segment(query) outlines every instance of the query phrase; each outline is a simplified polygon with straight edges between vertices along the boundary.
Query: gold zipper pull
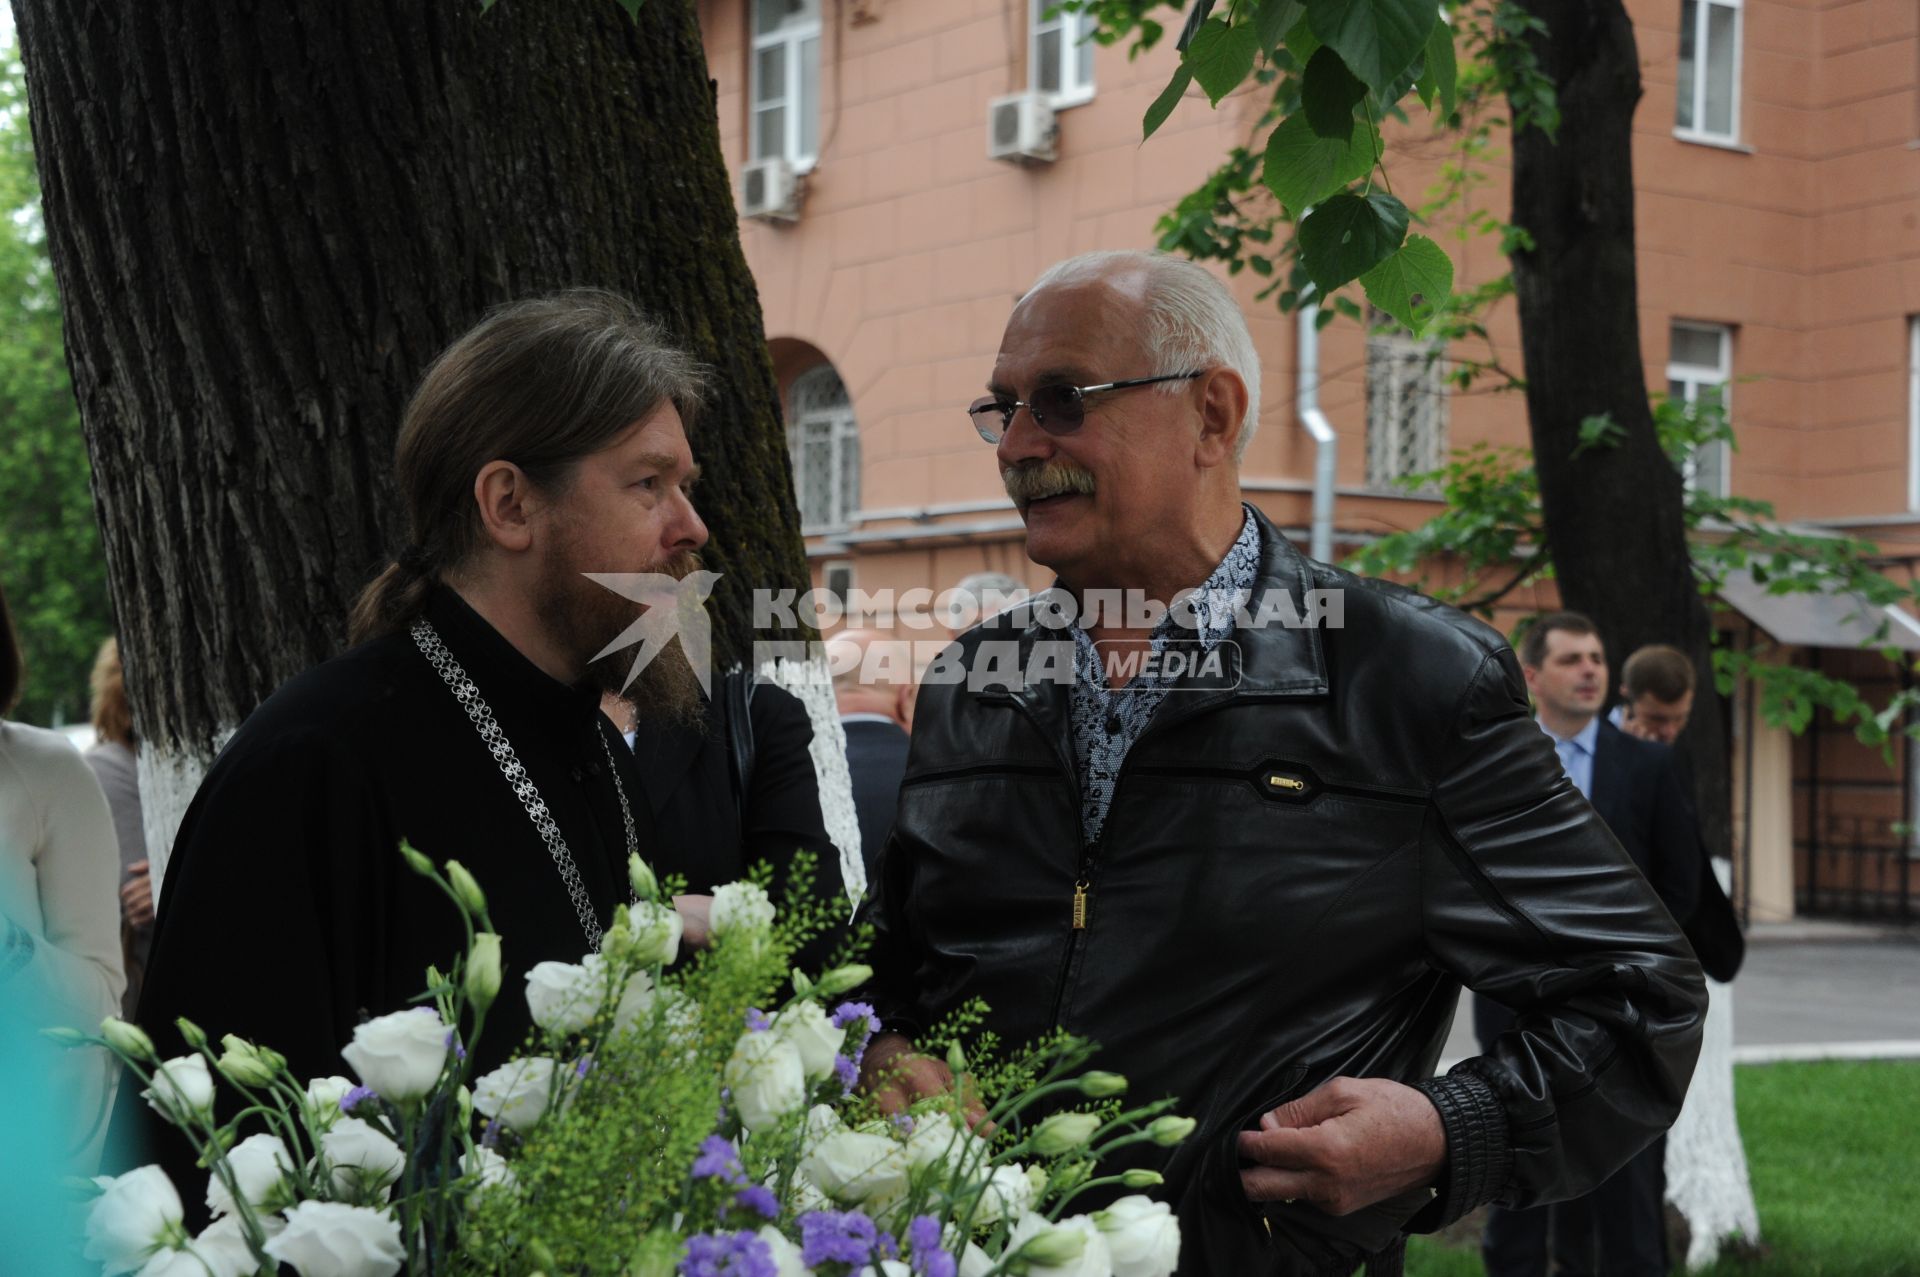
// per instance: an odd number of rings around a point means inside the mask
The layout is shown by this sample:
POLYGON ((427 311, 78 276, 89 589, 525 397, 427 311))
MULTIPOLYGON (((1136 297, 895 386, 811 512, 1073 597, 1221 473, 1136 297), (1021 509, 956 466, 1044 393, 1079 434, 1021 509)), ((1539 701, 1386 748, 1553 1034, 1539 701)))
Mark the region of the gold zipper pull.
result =
POLYGON ((1293 777, 1275 774, 1268 777, 1268 782, 1270 786, 1294 792, 1304 791, 1307 787, 1303 780, 1293 777))
POLYGON ((1087 923, 1087 893, 1089 884, 1083 879, 1075 883, 1072 907, 1072 930, 1085 930, 1087 923))

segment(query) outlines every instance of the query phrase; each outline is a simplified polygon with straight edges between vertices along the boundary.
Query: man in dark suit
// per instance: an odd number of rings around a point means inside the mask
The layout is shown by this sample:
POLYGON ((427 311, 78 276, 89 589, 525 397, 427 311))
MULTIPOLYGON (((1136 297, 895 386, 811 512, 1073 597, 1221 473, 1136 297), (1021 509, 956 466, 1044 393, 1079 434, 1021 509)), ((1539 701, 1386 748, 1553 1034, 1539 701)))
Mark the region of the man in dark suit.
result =
POLYGON ((910 642, 890 639, 875 629, 844 630, 827 644, 840 720, 846 733, 848 764, 869 883, 876 881, 880 855, 893 822, 908 753, 907 708, 912 695, 910 642))
MULTIPOLYGON (((1552 738, 1569 780, 1582 792, 1654 888, 1675 921, 1684 926, 1699 900, 1702 861, 1697 825, 1668 746, 1624 733, 1600 716, 1609 683, 1605 655, 1596 626, 1580 613, 1562 612, 1544 617, 1530 630, 1521 647, 1522 670, 1535 703, 1539 726, 1552 738)), ((1556 1273, 1564 1277, 1664 1277, 1668 1270, 1664 1223, 1664 1140, 1661 1136, 1590 1194, 1569 1202, 1517 1211, 1494 1207, 1481 1247, 1489 1277, 1546 1277, 1550 1245, 1556 1273)), ((1476 995, 1474 1006, 1475 1028, 1483 1049, 1513 1026, 1516 1010, 1476 995)))

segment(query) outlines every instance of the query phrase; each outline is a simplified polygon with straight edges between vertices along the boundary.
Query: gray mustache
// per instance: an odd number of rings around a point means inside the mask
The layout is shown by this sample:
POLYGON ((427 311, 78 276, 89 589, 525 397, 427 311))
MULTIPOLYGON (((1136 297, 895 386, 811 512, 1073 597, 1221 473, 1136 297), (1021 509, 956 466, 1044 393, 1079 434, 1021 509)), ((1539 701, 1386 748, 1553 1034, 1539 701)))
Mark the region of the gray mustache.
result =
POLYGON ((1010 498, 1018 505, 1050 497, 1065 494, 1092 495, 1095 490, 1094 478, 1090 471, 1053 461, 1052 463, 1015 466, 1002 471, 1003 484, 1010 498))

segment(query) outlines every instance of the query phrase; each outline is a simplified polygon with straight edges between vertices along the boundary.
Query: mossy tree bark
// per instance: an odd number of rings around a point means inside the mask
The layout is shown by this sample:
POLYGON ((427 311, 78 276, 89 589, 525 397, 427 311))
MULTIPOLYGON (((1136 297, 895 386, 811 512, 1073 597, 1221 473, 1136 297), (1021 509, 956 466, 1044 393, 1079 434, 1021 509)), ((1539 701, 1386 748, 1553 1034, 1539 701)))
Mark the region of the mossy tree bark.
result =
MULTIPOLYGON (((699 501, 713 533, 708 563, 725 574, 715 601, 716 643, 723 657, 745 654, 750 586, 806 586, 807 574, 756 289, 744 262, 693 0, 647 0, 633 21, 614 0, 505 0, 483 15, 476 0, 285 0, 263 5, 202 4, 194 0, 15 0, 52 256, 65 305, 67 348, 94 471, 94 490, 137 717, 155 788, 185 797, 220 739, 275 685, 342 648, 348 604, 404 537, 389 472, 402 403, 427 361, 493 304, 536 291, 590 283, 638 298, 716 371, 714 403, 693 443, 706 471, 699 501)), ((149 844, 171 840, 165 814, 149 844)))

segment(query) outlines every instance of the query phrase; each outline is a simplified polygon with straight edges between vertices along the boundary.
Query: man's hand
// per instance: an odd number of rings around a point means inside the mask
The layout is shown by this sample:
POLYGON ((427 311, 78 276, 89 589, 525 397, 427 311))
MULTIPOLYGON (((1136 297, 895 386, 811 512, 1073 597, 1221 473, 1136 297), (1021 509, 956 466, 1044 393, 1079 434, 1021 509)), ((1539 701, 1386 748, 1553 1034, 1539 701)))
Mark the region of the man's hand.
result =
POLYGON ((672 897, 672 904, 683 923, 682 945, 694 949, 705 949, 711 945, 710 915, 713 899, 712 895, 680 895, 672 897))
MULTIPOLYGON (((905 1112, 914 1102, 943 1095, 953 1090, 954 1083, 951 1071, 945 1062, 917 1053, 911 1041, 900 1033, 881 1032, 867 1046, 862 1059, 860 1085, 873 1099, 883 1113, 894 1115, 905 1112)), ((969 1090, 965 1095, 964 1117, 970 1130, 985 1119, 985 1110, 969 1090)))
POLYGON ((1414 1188, 1432 1185, 1445 1165, 1446 1141, 1438 1111, 1422 1092, 1388 1079, 1337 1078, 1262 1117, 1260 1131, 1243 1131, 1238 1138, 1241 1156, 1261 1164, 1241 1171, 1246 1196, 1255 1201, 1308 1201, 1334 1216, 1346 1215, 1414 1188))
POLYGON ((1622 715, 1619 726, 1625 734, 1644 740, 1657 741, 1659 740, 1643 722, 1630 713, 1622 715))
POLYGON ((154 920, 154 913, 149 862, 143 859, 129 866, 129 878, 121 885, 120 894, 124 919, 135 928, 145 927, 154 920))

